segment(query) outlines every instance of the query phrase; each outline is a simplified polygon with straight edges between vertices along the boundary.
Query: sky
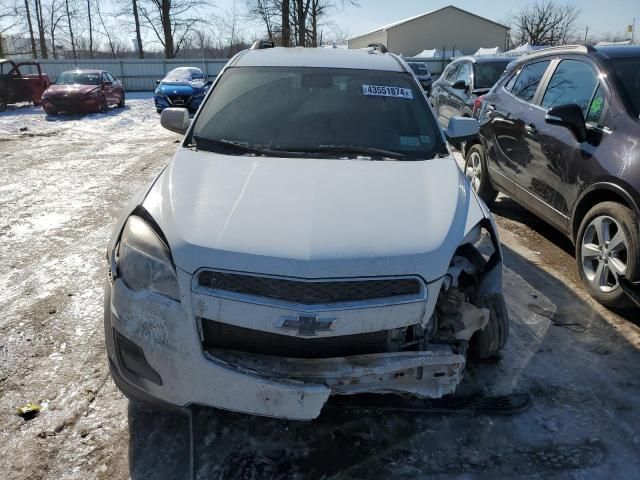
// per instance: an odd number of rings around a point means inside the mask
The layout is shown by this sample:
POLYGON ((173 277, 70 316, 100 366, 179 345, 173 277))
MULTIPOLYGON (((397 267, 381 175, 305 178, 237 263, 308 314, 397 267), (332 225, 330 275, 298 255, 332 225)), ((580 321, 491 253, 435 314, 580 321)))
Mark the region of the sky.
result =
MULTIPOLYGON (((332 15, 332 21, 351 36, 355 36, 389 23, 440 8, 450 4, 501 23, 506 23, 512 15, 524 6, 531 4, 534 0, 465 0, 453 1, 403 0, 359 0, 360 7, 349 7, 332 15)), ((617 34, 622 35, 626 30, 627 25, 632 24, 634 16, 636 20, 636 39, 640 34, 640 0, 582 0, 565 2, 580 9, 579 27, 582 32, 589 26, 589 35, 617 34)), ((219 9, 233 8, 234 0, 213 0, 219 9)), ((241 0, 235 0, 238 5, 241 0)), ((564 4, 564 0, 557 3, 564 4)))

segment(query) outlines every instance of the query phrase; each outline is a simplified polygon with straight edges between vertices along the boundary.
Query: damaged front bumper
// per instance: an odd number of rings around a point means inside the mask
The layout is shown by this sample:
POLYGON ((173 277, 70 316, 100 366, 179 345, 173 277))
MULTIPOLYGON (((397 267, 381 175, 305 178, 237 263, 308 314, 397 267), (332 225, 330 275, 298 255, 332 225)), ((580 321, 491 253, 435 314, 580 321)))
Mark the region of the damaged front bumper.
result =
MULTIPOLYGON (((435 398, 453 393, 460 381, 465 367, 465 355, 449 345, 429 344, 422 350, 386 352, 322 358, 289 358, 284 351, 280 356, 213 348, 204 344, 200 315, 215 310, 214 317, 222 320, 225 316, 234 323, 247 314, 234 301, 213 297, 206 299, 197 294, 183 296, 179 303, 154 293, 130 290, 120 278, 106 285, 105 300, 105 332, 107 351, 114 379, 124 394, 163 406, 181 409, 195 404, 266 416, 303 420, 316 418, 330 395, 366 393, 403 393, 435 398), (237 309, 238 319, 232 316, 237 309)), ((426 286, 428 293, 423 300, 402 305, 378 306, 373 309, 350 309, 332 313, 349 320, 335 328, 376 328, 386 315, 387 324, 429 322, 442 284, 441 280, 426 286), (381 319, 368 316, 375 312, 381 319)), ((261 311, 265 318, 287 312, 279 307, 261 311)), ((179 271, 179 284, 190 285, 191 276, 179 271)), ((282 333, 282 337, 298 339, 294 333, 282 333)), ((337 338, 330 332, 326 337, 337 338)))

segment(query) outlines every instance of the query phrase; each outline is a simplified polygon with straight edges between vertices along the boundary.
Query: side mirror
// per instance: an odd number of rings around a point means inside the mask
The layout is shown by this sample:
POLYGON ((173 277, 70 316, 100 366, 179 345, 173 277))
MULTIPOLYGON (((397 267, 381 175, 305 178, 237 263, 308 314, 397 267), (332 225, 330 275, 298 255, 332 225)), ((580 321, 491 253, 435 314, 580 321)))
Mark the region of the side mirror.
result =
POLYGON ((447 129, 444 132, 448 140, 465 141, 477 136, 479 132, 479 124, 477 120, 473 118, 463 117, 452 117, 449 121, 447 129))
POLYGON ((572 131, 575 136, 577 141, 581 143, 587 140, 587 134, 586 125, 582 110, 577 104, 565 104, 552 107, 547 112, 545 119, 546 123, 565 127, 572 131))
POLYGON ((155 84, 156 82, 156 85, 159 85, 161 81, 160 80, 156 80, 155 84))
POLYGON ((104 81, 102 85, 105 87, 112 86, 113 82, 109 81, 104 81))
POLYGON ((160 123, 164 128, 173 132, 181 134, 185 134, 190 124, 189 113, 187 109, 183 108, 166 108, 161 112, 160 123))
POLYGON ((458 80, 452 84, 451 87, 452 88, 458 90, 467 90, 468 88, 468 84, 463 80, 458 80))

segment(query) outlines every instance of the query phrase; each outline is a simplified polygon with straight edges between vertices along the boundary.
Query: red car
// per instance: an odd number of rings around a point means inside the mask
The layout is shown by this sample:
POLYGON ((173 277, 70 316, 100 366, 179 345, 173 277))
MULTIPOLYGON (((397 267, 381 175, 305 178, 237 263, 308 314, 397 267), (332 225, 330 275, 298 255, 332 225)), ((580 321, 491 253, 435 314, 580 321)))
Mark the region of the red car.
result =
POLYGON ((63 72, 55 81, 42 95, 43 106, 47 114, 56 114, 62 112, 80 112, 84 113, 97 112, 106 112, 109 107, 114 105, 119 108, 124 108, 125 102, 125 92, 121 81, 117 80, 111 73, 100 70, 74 70, 63 72))
POLYGON ((22 102, 33 102, 35 106, 40 104, 42 93, 49 87, 50 83, 49 77, 41 71, 40 65, 36 62, 25 62, 17 64, 10 60, 0 59, 0 111, 6 110, 7 104, 22 102))

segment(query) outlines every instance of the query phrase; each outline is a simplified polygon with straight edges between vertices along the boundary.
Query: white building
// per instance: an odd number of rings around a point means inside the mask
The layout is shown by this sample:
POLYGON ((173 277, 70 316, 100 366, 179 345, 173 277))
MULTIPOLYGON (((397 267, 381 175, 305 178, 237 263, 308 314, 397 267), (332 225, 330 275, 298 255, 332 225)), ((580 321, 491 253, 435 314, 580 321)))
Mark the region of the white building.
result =
POLYGON ((450 5, 445 7, 384 26, 372 31, 348 40, 349 49, 363 48, 372 43, 381 43, 386 46, 389 51, 411 57, 427 49, 434 49, 459 50, 464 54, 472 54, 482 47, 494 47, 505 48, 509 31, 509 27, 450 5))

